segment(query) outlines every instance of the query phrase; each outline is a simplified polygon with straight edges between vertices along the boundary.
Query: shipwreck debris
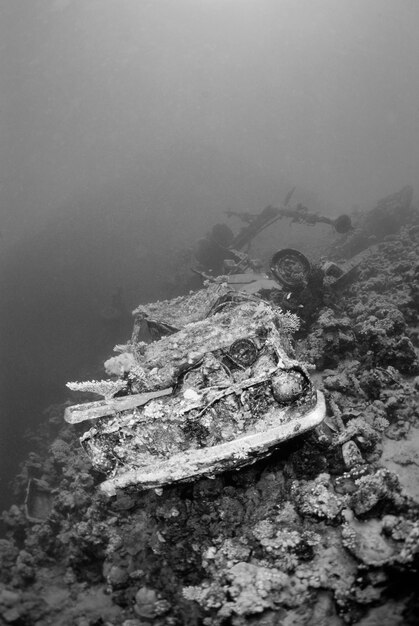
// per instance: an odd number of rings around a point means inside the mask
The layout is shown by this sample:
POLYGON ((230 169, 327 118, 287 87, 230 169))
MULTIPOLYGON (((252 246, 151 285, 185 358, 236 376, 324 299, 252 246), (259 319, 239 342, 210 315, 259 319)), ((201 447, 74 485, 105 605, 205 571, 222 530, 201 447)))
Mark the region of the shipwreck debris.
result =
POLYGON ((30 478, 27 485, 25 501, 24 502, 25 515, 28 521, 34 523, 39 523, 49 518, 52 506, 52 499, 50 487, 45 481, 34 478, 30 478))
POLYGON ((79 423, 85 421, 92 420, 114 415, 118 413, 136 408, 142 406, 151 400, 171 394, 173 388, 169 388, 152 392, 143 393, 92 402, 70 406, 65 409, 64 418, 68 423, 73 424, 79 423))
MULTIPOLYGON (((299 327, 296 315, 282 313, 278 308, 249 295, 226 290, 212 302, 207 302, 204 291, 191 296, 194 321, 186 323, 178 330, 136 349, 136 341, 130 345, 138 364, 130 371, 132 389, 147 388, 147 392, 67 408, 64 418, 71 423, 94 419, 95 425, 81 437, 81 441, 95 468, 109 476, 100 488, 110 496, 116 489, 135 484, 145 488, 156 487, 246 465, 270 453, 279 443, 315 427, 323 421, 326 412, 323 394, 315 391, 307 371, 287 353, 291 333, 299 327), (202 303, 209 304, 203 317, 202 303)), ((136 311, 136 324, 140 312, 140 324, 150 320, 146 310, 136 311)), ((163 323, 155 306, 152 321, 163 323)), ((187 305, 183 300, 175 303, 186 311, 187 305)))

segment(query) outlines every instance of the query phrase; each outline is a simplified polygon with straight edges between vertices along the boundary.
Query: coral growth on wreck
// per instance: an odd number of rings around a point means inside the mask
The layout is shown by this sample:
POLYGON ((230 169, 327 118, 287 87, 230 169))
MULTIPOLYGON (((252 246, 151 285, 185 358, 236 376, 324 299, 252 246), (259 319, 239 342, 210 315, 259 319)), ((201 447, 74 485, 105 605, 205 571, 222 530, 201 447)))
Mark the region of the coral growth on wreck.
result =
MULTIPOLYGON (((419 565, 419 499, 402 468, 417 465, 418 407, 418 296, 414 286, 415 269, 419 266, 419 248, 406 229, 394 241, 384 241, 360 267, 358 278, 329 300, 306 337, 297 347, 298 357, 317 366, 316 379, 327 396, 328 414, 324 428, 281 446, 272 456, 252 466, 156 492, 126 489, 110 499, 98 491, 99 476, 78 444, 79 426, 56 426, 64 407, 56 407, 50 416, 50 428, 40 439, 42 447, 28 458, 16 480, 16 503, 2 517, 8 533, 0 542, 0 615, 5 624, 48 626, 92 626, 101 624, 120 626, 203 624, 209 626, 254 624, 259 626, 324 624, 336 626, 347 624, 418 624, 417 569, 419 565), (25 514, 24 498, 31 477, 49 485, 49 508, 43 519, 32 523, 25 514)), ((157 357, 150 348, 150 369, 157 357)))

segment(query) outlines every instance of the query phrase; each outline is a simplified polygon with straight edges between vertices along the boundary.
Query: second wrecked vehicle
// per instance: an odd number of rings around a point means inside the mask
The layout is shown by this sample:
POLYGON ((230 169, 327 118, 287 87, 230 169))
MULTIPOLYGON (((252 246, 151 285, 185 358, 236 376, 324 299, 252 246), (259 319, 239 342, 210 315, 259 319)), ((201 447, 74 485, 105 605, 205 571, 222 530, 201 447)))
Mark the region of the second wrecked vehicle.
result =
MULTIPOLYGON (((205 289, 174 300, 140 307, 136 310, 133 338, 123 353, 108 362, 108 370, 120 370, 119 387, 121 396, 67 408, 65 418, 69 423, 92 421, 91 428, 81 437, 81 441, 95 468, 107 476, 100 488, 110 496, 117 490, 134 484, 144 488, 156 487, 243 466, 269 454, 278 444, 317 426, 325 418, 325 402, 322 394, 315 390, 306 369, 291 357, 290 335, 298 328, 298 318, 250 295, 234 292, 226 283, 208 285, 205 289)), ((95 383, 72 383, 69 388, 106 394, 106 381, 95 383)))

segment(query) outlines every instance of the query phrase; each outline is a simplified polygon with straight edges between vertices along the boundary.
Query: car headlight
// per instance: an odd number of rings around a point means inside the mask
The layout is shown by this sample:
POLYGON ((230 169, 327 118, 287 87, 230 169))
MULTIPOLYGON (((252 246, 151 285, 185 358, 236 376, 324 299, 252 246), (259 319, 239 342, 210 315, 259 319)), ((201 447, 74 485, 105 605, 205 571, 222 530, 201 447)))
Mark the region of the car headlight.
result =
POLYGON ((287 404, 295 401, 303 394, 307 387, 308 382, 303 372, 296 370, 289 370, 287 371, 278 371, 272 379, 271 383, 272 385, 272 392, 276 401, 282 404, 287 404))
POLYGON ((258 349, 255 343, 250 339, 240 339, 233 342, 230 346, 228 352, 228 357, 236 364, 243 367, 247 367, 253 364, 256 360, 258 356, 258 349))

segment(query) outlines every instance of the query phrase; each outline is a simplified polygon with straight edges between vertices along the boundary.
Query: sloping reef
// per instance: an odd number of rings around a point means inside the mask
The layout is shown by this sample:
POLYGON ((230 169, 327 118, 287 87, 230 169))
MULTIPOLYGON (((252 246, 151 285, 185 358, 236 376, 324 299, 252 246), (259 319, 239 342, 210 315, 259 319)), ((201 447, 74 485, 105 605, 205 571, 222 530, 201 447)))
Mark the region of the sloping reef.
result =
POLYGON ((110 497, 97 488, 102 479, 79 443, 85 424, 63 425, 64 406, 51 406, 43 428, 33 435, 34 449, 16 479, 16 504, 2 514, 7 534, 0 541, 0 623, 21 626, 109 626, 174 625, 337 626, 346 624, 391 626, 419 624, 417 573, 419 562, 419 384, 418 337, 419 295, 419 246, 412 230, 407 228, 379 244, 358 269, 357 279, 328 296, 308 334, 296 343, 297 358, 315 368, 312 377, 327 399, 327 416, 322 426, 282 444, 268 457, 246 467, 155 490, 131 486, 110 497))

